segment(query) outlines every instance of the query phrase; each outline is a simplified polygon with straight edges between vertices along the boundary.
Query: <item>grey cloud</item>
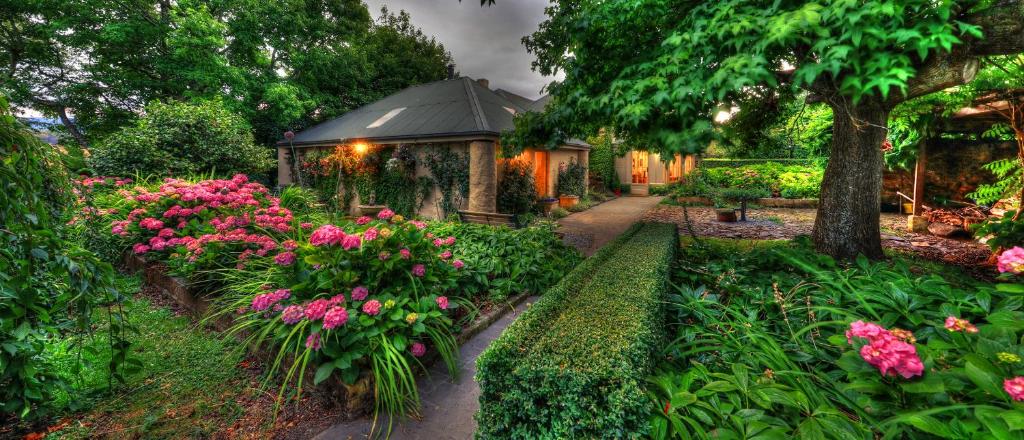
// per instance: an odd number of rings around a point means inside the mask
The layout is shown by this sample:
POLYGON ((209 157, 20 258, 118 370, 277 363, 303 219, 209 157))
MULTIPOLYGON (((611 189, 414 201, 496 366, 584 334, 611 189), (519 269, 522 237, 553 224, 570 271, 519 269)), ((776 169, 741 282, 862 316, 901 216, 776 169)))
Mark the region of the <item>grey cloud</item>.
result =
POLYGON ((534 58, 521 43, 521 38, 535 31, 544 18, 544 9, 548 4, 548 0, 498 0, 495 5, 481 7, 478 0, 365 0, 372 15, 376 18, 382 5, 392 11, 405 10, 410 13, 412 22, 427 34, 435 37, 450 51, 461 74, 474 78, 488 78, 492 89, 502 88, 532 99, 541 96, 541 89, 556 78, 543 76, 531 70, 530 65, 534 58))

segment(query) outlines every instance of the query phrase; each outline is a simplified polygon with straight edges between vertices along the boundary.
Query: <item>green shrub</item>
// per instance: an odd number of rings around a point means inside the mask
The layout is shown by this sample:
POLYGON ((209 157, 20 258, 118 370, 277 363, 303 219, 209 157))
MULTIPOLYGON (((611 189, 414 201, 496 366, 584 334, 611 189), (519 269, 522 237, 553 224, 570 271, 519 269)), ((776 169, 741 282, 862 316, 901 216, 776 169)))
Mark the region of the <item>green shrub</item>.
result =
POLYGON ((477 377, 481 390, 477 437, 482 439, 635 438, 647 433, 648 417, 643 404, 646 400, 644 377, 654 364, 653 352, 663 340, 664 308, 668 271, 678 244, 675 224, 637 224, 577 267, 509 327, 479 358, 477 377))
POLYGON ((619 184, 619 180, 615 168, 615 158, 619 153, 618 149, 613 142, 613 136, 606 134, 588 139, 588 141, 591 145, 591 149, 589 153, 589 171, 591 183, 594 188, 607 190, 611 191, 617 188, 619 184))
POLYGON ((169 103, 153 102, 147 106, 145 115, 133 126, 126 127, 106 138, 93 149, 91 163, 98 173, 106 175, 158 174, 179 176, 214 172, 218 175, 225 176, 237 173, 260 174, 275 166, 270 149, 255 145, 250 126, 244 119, 228 110, 218 100, 197 103, 169 103))
POLYGON ((787 199, 810 198, 819 198, 823 174, 823 170, 812 170, 803 172, 791 171, 781 173, 778 178, 778 184, 780 196, 787 199))
POLYGON ((768 163, 782 165, 811 166, 815 166, 818 161, 813 159, 747 159, 725 158, 705 158, 700 161, 700 168, 706 169, 717 168, 736 168, 744 166, 768 163))
POLYGON ((703 180, 711 187, 722 188, 764 189, 775 195, 791 198, 816 197, 820 187, 823 170, 815 166, 793 165, 785 165, 774 162, 767 162, 730 168, 720 167, 702 169, 703 180), (786 195, 782 195, 783 190, 787 191, 786 195))
POLYGON ((586 168, 574 159, 570 159, 569 163, 560 162, 557 180, 556 193, 559 195, 574 195, 582 198, 586 192, 586 168))
POLYGON ((563 218, 571 214, 570 212, 563 208, 556 206, 550 212, 550 217, 555 220, 563 218))
POLYGON ((532 164, 525 161, 509 160, 504 164, 498 186, 497 203, 498 212, 512 214, 523 214, 533 210, 537 201, 535 181, 532 164))

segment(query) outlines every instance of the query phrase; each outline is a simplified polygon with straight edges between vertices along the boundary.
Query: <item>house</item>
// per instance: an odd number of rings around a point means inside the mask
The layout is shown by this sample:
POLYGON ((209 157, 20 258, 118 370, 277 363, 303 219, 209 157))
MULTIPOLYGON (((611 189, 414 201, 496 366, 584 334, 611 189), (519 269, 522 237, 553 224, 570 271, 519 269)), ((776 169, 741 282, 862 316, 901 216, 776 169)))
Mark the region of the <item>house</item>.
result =
POLYGON ((664 185, 676 182, 694 170, 697 165, 695 155, 684 155, 676 154, 667 160, 658 153, 636 150, 630 150, 623 155, 615 158, 615 167, 620 183, 630 185, 630 193, 634 195, 647 195, 651 185, 664 185))
MULTIPOLYGON (((401 145, 412 147, 418 159, 431 147, 448 148, 469 154, 469 194, 461 208, 468 211, 494 213, 496 209, 499 170, 505 160, 500 154, 500 133, 513 128, 513 117, 518 113, 535 110, 547 101, 533 101, 506 91, 489 89, 487 80, 461 77, 413 86, 295 134, 293 138, 278 143, 278 179, 280 186, 295 182, 291 165, 292 150, 299 158, 311 151, 351 147, 357 152, 380 146, 401 145)), ((528 148, 517 158, 531 163, 534 169, 537 196, 554 196, 559 163, 574 160, 588 167, 590 146, 583 141, 571 140, 554 150, 528 148)), ((438 206, 441 194, 436 185, 417 214, 436 219, 442 215, 438 206)), ((421 160, 417 160, 415 177, 432 175, 421 160)))

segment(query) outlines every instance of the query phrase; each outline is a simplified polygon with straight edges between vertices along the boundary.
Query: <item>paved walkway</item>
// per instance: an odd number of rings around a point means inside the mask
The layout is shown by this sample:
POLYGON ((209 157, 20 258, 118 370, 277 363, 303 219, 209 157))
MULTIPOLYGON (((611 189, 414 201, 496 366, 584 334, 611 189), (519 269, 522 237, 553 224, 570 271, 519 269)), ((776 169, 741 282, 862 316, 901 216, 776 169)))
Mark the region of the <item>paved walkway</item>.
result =
POLYGON ((644 213, 658 205, 663 198, 659 196, 645 197, 636 197, 624 196, 601 204, 582 212, 572 214, 558 221, 561 226, 558 230, 565 234, 565 242, 576 247, 586 256, 592 255, 606 243, 619 235, 643 217, 644 213))
MULTIPOLYGON (((390 439, 403 440, 435 440, 450 439, 465 440, 472 439, 477 426, 474 416, 479 407, 479 388, 474 379, 476 357, 520 314, 526 309, 527 305, 536 301, 538 297, 529 297, 512 311, 460 346, 460 374, 458 380, 452 382, 443 363, 439 361, 429 368, 428 376, 417 380, 423 407, 423 420, 397 420, 390 439)), ((360 419, 335 425, 316 436, 314 440, 355 440, 368 438, 372 420, 360 419)))

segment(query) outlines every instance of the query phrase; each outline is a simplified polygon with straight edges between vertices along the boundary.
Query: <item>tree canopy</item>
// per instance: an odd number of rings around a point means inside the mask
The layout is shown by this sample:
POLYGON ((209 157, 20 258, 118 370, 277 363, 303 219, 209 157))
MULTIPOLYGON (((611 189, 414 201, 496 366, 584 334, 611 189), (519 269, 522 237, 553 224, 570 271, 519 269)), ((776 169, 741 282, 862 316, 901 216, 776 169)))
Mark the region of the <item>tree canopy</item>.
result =
POLYGON ((408 14, 382 10, 379 21, 373 21, 365 5, 359 0, 304 0, 277 2, 254 0, 127 0, 21 0, 0 2, 0 89, 11 97, 12 103, 63 119, 71 134, 83 145, 129 123, 150 101, 224 98, 225 103, 255 127, 258 142, 277 141, 284 129, 296 129, 337 115, 409 85, 443 78, 451 58, 442 45, 411 25, 408 14))

